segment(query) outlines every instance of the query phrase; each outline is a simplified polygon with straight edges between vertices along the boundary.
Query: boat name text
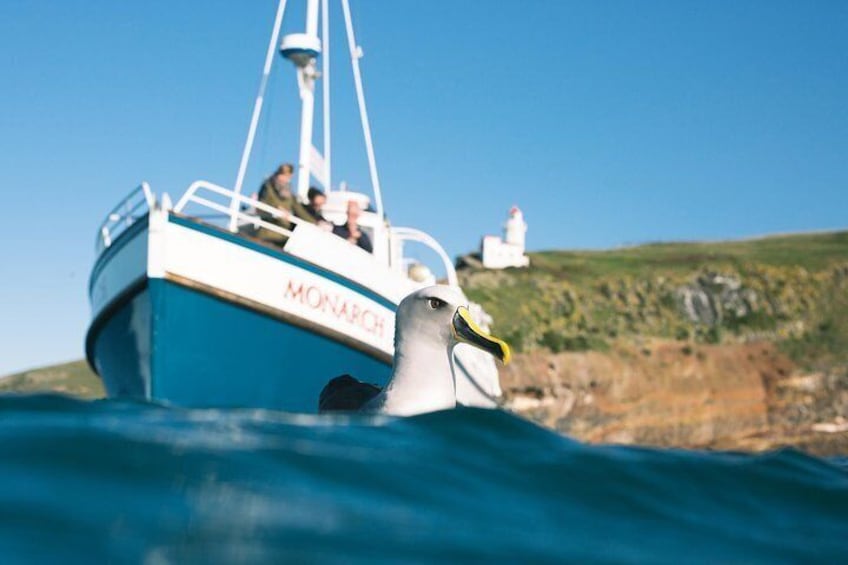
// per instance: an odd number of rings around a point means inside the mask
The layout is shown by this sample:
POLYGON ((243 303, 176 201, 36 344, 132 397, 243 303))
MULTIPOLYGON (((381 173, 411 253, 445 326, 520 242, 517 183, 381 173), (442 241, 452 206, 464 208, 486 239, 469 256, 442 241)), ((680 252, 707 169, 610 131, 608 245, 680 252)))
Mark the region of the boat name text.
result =
POLYGON ((372 310, 361 306, 337 294, 328 292, 317 286, 296 282, 289 279, 284 294, 285 298, 299 303, 323 314, 332 314, 336 318, 352 325, 359 327, 367 332, 382 338, 385 331, 385 317, 372 310))

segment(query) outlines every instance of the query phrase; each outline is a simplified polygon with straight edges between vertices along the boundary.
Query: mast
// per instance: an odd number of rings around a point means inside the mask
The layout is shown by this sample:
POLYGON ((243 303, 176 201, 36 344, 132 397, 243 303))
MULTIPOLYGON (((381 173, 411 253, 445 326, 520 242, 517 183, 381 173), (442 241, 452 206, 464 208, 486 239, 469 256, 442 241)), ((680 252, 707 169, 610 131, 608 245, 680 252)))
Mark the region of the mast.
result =
MULTIPOLYGON (((314 175, 327 191, 332 190, 331 173, 330 83, 329 38, 329 0, 306 0, 306 32, 285 35, 279 45, 281 55, 296 66, 299 93, 301 101, 300 138, 298 160, 297 195, 303 199, 307 197, 310 181, 310 175, 314 175), (323 78, 323 157, 313 146, 312 140, 314 124, 315 82, 319 77, 323 78), (322 52, 322 40, 324 44, 321 74, 317 69, 317 58, 322 52), (319 16, 322 21, 322 30, 320 39, 318 33, 319 16)), ((361 123, 363 131, 374 198, 374 207, 379 218, 384 218, 383 204, 370 127, 364 95, 359 60, 362 56, 362 49, 356 44, 348 0, 341 0, 345 23, 361 123)), ((286 6, 286 0, 280 0, 251 121, 234 189, 230 210, 230 231, 237 231, 237 216, 245 174, 262 108, 273 56, 286 6)))
POLYGON ((302 103, 300 148, 298 166, 297 191, 302 200, 306 198, 309 187, 311 168, 312 139, 314 111, 314 91, 315 81, 318 77, 316 65, 316 59, 321 50, 321 43, 317 35, 318 27, 319 4, 318 0, 307 0, 306 27, 306 33, 288 35, 284 37, 281 52, 297 66, 299 91, 302 103), (293 48, 297 51, 285 52, 293 48))

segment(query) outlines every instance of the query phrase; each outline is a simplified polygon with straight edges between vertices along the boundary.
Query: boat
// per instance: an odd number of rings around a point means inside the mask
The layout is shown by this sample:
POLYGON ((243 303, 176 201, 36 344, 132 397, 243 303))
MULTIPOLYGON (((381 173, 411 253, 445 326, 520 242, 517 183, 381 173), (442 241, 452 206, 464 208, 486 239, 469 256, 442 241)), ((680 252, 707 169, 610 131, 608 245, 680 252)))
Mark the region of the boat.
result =
MULTIPOLYGON (((88 282, 92 314, 85 345, 88 362, 102 380, 108 397, 134 398, 188 407, 244 407, 315 413, 320 390, 331 378, 346 373, 382 387, 391 374, 395 309, 406 294, 435 282, 434 271, 443 271, 445 284, 458 285, 455 269, 447 253, 435 239, 419 229, 392 226, 386 221, 359 64, 362 53, 354 35, 348 0, 340 0, 369 168, 372 193, 357 192, 332 182, 328 0, 306 0, 305 32, 279 36, 286 13, 286 0, 279 1, 247 136, 234 185, 228 188, 205 180, 195 181, 177 198, 155 193, 147 182, 140 183, 114 206, 97 230, 95 262, 88 282), (371 253, 319 226, 291 217, 291 230, 270 221, 281 212, 246 193, 243 185, 264 101, 266 87, 277 53, 296 71, 300 103, 300 144, 297 165, 297 196, 304 200, 311 184, 320 183, 327 196, 323 216, 337 224, 344 222, 350 201, 362 207, 359 224, 374 245, 371 253), (320 82, 323 92, 323 151, 314 147, 315 89, 320 82), (434 251, 441 264, 425 265, 405 256, 409 245, 421 245, 434 251), (280 246, 255 236, 263 228, 287 240, 280 246)), ((495 407, 500 392, 497 369, 490 356, 465 344, 455 348, 457 398, 462 404, 495 407)), ((472 313, 484 327, 488 321, 480 306, 471 304, 472 313)))

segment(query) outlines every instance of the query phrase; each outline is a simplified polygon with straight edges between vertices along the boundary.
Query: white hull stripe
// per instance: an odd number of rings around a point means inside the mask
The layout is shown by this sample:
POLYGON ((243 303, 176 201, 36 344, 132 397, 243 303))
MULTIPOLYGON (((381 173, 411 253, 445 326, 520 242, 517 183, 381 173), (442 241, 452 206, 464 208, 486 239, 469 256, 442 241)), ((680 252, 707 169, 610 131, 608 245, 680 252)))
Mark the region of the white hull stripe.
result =
POLYGON ((164 231, 156 270, 164 273, 165 277, 173 280, 188 281, 279 312, 288 317, 305 321, 330 333, 346 336, 389 355, 393 354, 394 309, 339 282, 268 254, 260 253, 212 234, 169 221, 161 227, 164 231))

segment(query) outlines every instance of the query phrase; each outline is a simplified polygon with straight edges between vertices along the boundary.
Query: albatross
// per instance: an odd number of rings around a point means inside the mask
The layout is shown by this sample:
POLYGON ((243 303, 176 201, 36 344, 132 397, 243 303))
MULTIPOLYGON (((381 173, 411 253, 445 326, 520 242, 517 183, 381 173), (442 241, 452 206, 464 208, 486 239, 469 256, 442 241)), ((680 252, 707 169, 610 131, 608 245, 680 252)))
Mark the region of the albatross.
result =
POLYGON ((464 296, 456 287, 437 285, 418 290, 404 298, 397 309, 394 340, 395 349, 392 374, 385 388, 359 381, 346 374, 331 380, 322 390, 319 400, 319 412, 350 411, 406 416, 456 407, 456 379, 453 355, 453 349, 459 343, 466 343, 489 353, 506 364, 511 356, 509 346, 503 341, 486 333, 475 323, 468 310, 464 296))

